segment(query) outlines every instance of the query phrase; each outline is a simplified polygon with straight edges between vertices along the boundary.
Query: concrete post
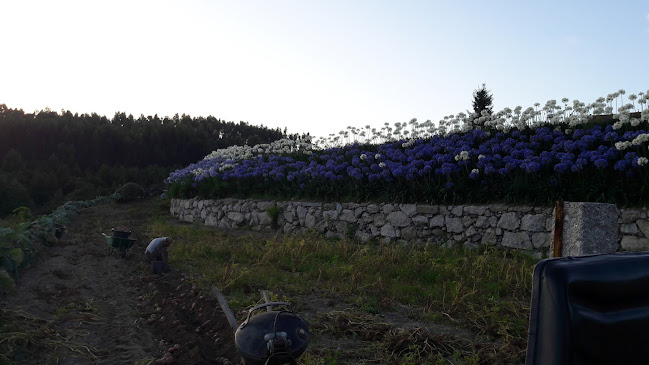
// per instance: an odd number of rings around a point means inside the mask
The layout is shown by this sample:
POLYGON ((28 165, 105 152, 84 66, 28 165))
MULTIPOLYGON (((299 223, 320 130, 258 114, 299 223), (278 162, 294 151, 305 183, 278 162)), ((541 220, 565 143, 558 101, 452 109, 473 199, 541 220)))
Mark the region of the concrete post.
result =
POLYGON ((563 209, 564 218, 563 225, 562 256, 580 256, 594 254, 612 253, 617 251, 618 247, 618 213, 615 204, 583 202, 565 202, 563 209))

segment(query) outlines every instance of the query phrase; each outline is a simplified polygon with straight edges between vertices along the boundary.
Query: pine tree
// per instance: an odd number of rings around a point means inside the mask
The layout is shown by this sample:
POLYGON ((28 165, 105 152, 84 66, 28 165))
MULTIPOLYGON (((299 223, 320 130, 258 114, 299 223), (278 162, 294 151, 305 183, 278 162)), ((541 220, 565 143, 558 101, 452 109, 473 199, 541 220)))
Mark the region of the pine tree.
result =
POLYGON ((487 89, 485 84, 483 82, 482 87, 474 91, 473 96, 473 100, 472 104, 474 111, 476 115, 473 121, 474 126, 483 124, 478 122, 478 118, 482 117, 482 112, 485 111, 490 116, 493 112, 493 97, 488 89, 487 89))

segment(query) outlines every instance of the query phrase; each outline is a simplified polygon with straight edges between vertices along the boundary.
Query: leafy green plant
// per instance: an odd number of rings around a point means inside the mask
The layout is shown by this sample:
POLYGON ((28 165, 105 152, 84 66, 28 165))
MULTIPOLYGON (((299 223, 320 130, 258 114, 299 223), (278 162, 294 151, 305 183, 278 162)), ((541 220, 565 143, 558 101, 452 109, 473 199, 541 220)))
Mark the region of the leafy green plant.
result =
MULTIPOLYGON (((37 258, 37 251, 33 246, 34 242, 49 243, 50 237, 55 230, 56 224, 68 224, 73 216, 78 214, 78 209, 108 203, 118 195, 113 194, 109 197, 98 197, 92 200, 84 201, 69 201, 56 208, 51 214, 40 217, 31 223, 33 217, 29 208, 25 207, 16 208, 13 215, 9 219, 10 227, 0 227, 0 266, 14 281, 18 281, 19 269, 34 263, 37 258)), ((13 286, 14 283, 7 282, 4 274, 0 274, 0 285, 6 285, 13 286)))
POLYGON ((358 228, 357 224, 353 223, 348 223, 346 227, 346 237, 349 239, 353 239, 358 229, 358 228))
POLYGON ((281 210, 277 205, 271 207, 266 210, 267 213, 271 219, 271 227, 274 229, 278 229, 278 221, 281 210))
POLYGON ((120 196, 117 198, 117 202, 124 203, 133 201, 144 197, 146 194, 144 190, 140 185, 133 182, 129 182, 121 187, 114 192, 120 196))
MULTIPOLYGON (((20 266, 23 262, 25 256, 23 250, 20 248, 0 247, 0 267, 3 267, 6 272, 12 277, 14 281, 18 282, 18 270, 20 266)), ((0 279, 0 284, 4 283, 0 279)), ((4 284, 7 285, 6 281, 4 284)))
POLYGON ((13 210, 13 214, 17 220, 21 222, 30 221, 34 218, 32 214, 31 209, 25 206, 21 206, 13 210))

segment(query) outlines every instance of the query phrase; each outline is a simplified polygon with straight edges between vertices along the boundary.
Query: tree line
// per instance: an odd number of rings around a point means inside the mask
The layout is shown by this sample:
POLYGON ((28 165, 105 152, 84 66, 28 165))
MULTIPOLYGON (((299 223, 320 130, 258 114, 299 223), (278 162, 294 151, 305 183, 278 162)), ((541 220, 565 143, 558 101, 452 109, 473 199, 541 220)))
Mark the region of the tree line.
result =
POLYGON ((0 104, 0 217, 7 215, 16 207, 27 206, 37 211, 46 210, 67 200, 81 200, 112 193, 116 187, 127 182, 136 182, 145 188, 157 191, 162 189, 162 182, 171 171, 201 159, 212 151, 234 145, 252 145, 271 142, 288 136, 285 130, 268 128, 263 126, 254 126, 244 122, 226 122, 211 116, 205 117, 193 117, 184 114, 171 117, 146 116, 142 115, 137 119, 122 112, 115 113, 112 119, 96 114, 73 114, 69 111, 54 112, 48 109, 29 113, 0 104))

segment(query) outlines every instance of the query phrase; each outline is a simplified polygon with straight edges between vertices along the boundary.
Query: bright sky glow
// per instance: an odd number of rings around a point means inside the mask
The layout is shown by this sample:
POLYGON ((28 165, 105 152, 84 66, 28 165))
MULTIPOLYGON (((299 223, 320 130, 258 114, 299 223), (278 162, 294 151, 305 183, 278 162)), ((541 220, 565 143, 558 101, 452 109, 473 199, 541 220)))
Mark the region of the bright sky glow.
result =
POLYGON ((147 1, 69 1, 0 0, 1 17, 0 26, 0 103, 29 112, 46 108, 112 116, 117 112, 165 116, 184 113, 195 117, 210 115, 228 121, 241 121, 299 133, 308 132, 317 137, 344 130, 348 126, 380 128, 385 123, 406 122, 412 119, 437 121, 448 115, 471 109, 472 92, 484 82, 494 95, 494 110, 520 105, 524 108, 552 99, 573 98, 587 103, 621 89, 632 94, 649 89, 649 4, 646 0, 504 1, 369 0, 147 1))

